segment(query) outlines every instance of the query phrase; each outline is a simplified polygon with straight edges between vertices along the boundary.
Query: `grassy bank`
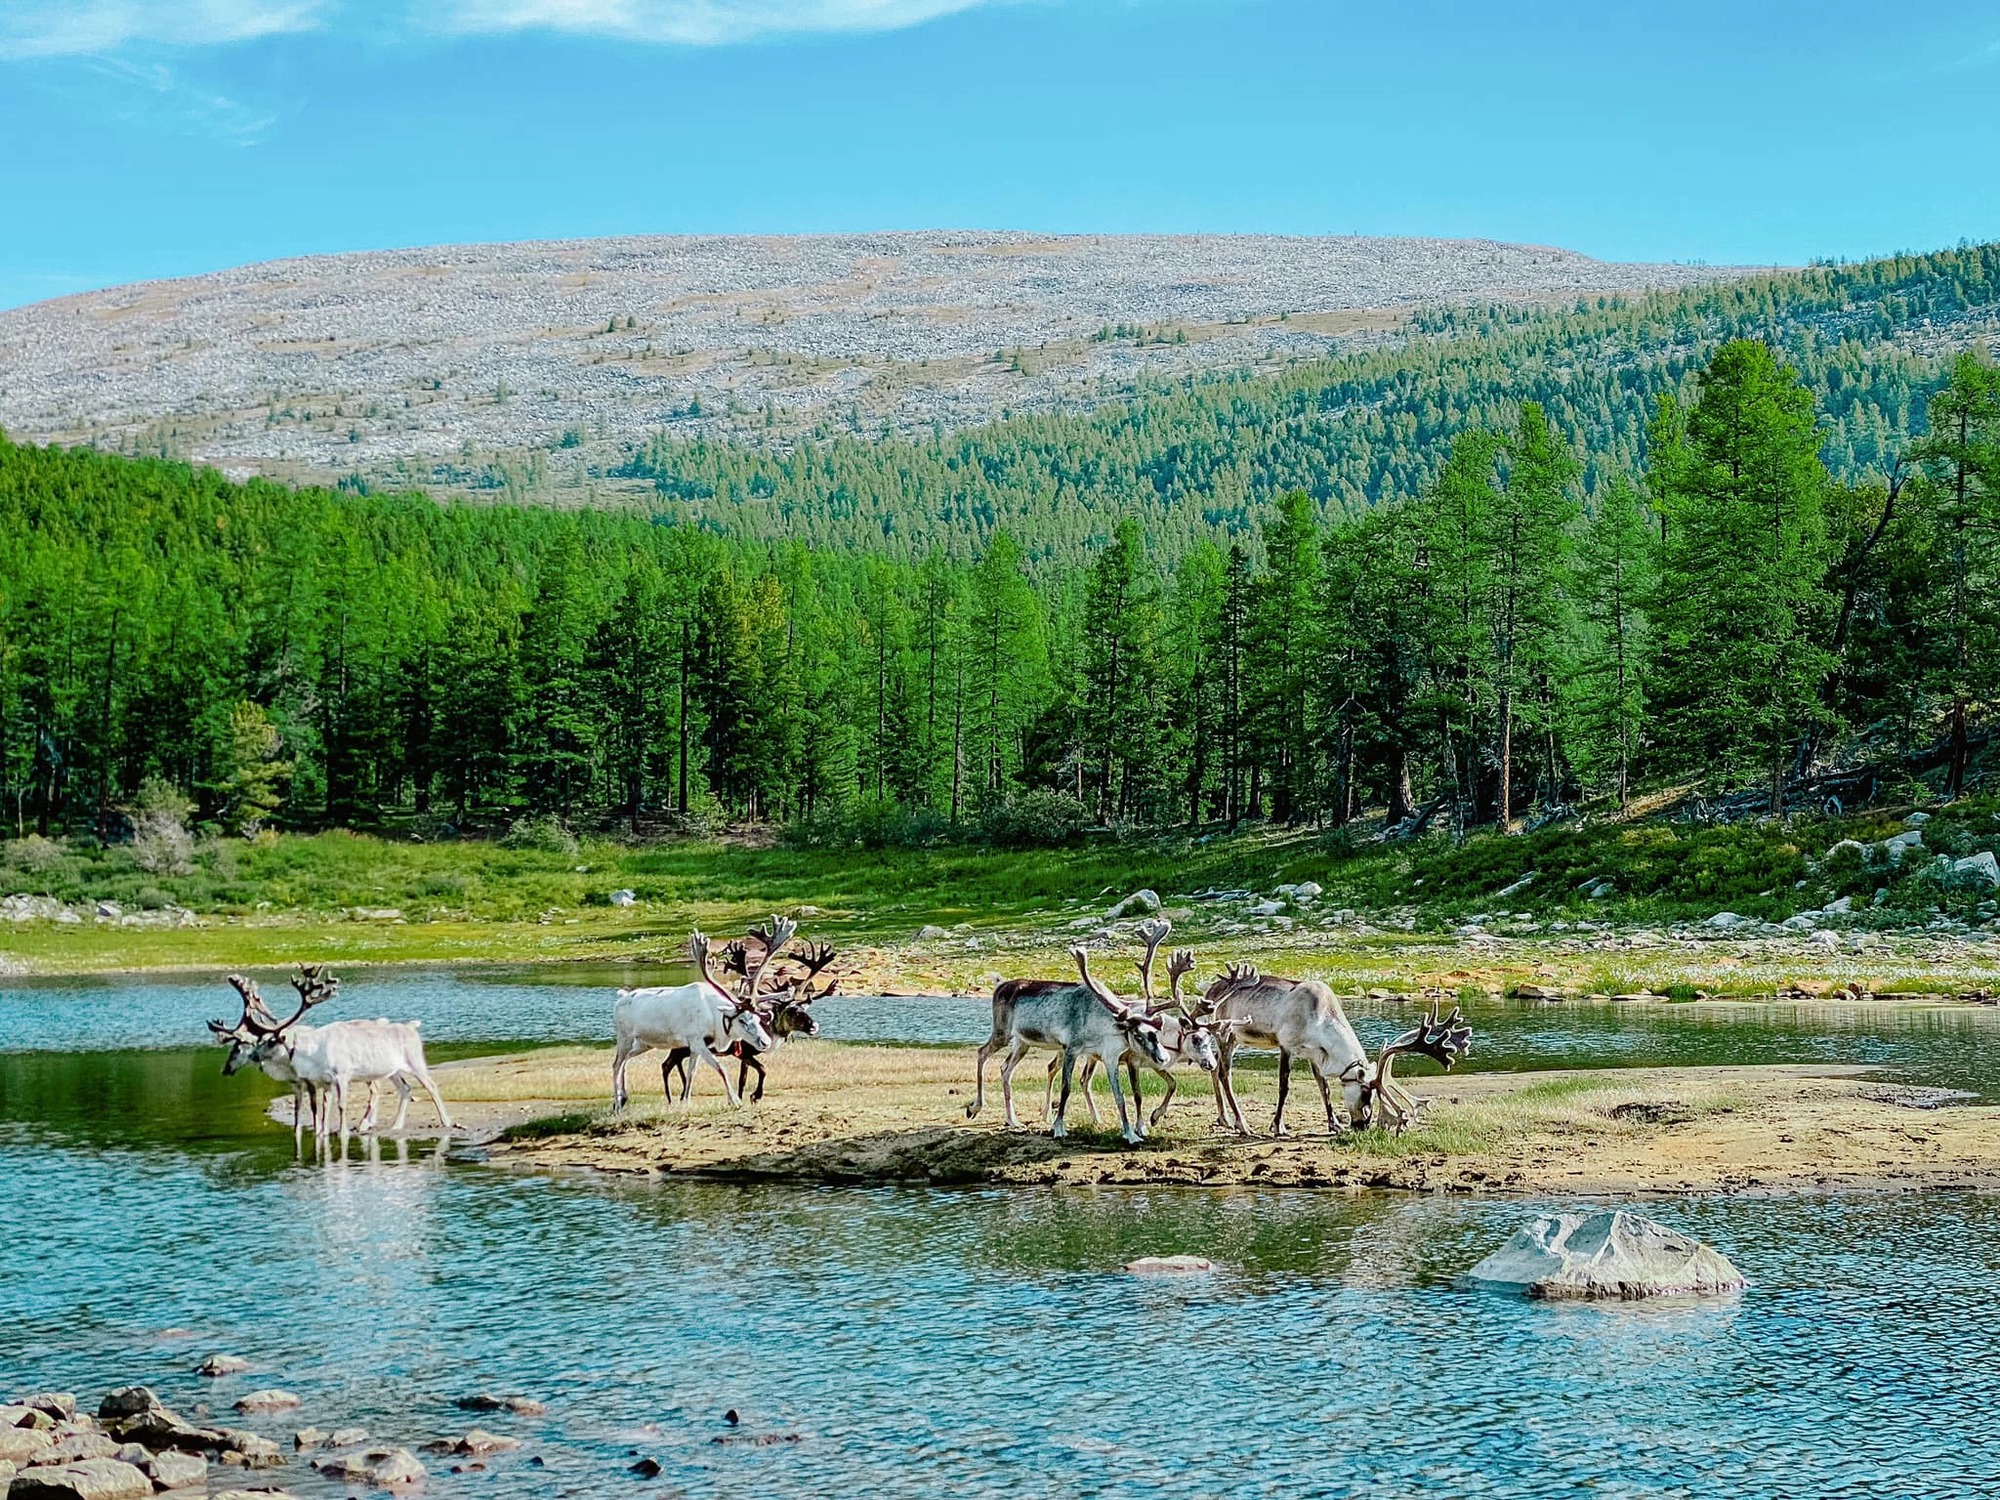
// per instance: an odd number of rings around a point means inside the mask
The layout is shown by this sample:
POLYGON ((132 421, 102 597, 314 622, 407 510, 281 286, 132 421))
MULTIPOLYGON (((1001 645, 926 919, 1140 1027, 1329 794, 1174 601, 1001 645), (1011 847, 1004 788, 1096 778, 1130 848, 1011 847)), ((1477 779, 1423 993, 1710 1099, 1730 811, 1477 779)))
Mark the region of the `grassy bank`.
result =
MULTIPOLYGON (((337 831, 201 842, 183 872, 142 870, 130 847, 20 839, 0 847, 0 890, 60 902, 82 919, 0 925, 0 948, 14 968, 53 972, 244 963, 627 959, 672 957, 692 925, 729 933, 772 911, 800 911, 816 936, 904 963, 922 959, 943 980, 977 982, 999 950, 1058 955, 1073 933, 1091 933, 1117 898, 1144 887, 1161 893, 1182 934, 1208 945, 1290 947, 1324 955, 1359 978, 1406 969, 1405 957, 1476 919, 1499 938, 1533 947, 1561 937, 1702 922, 1723 908, 1768 923, 1845 898, 1855 907, 1842 932, 1909 932, 1946 924, 1963 939, 1984 939, 1996 909, 1992 890, 1943 884, 1929 872, 1936 854, 1975 854, 2000 842, 2000 799, 1982 796, 1938 810, 1923 829, 1925 847, 1896 866, 1863 849, 1904 828, 1908 809, 1720 827, 1599 820, 1506 838, 1492 833, 1387 846, 1337 832, 1258 830, 1225 836, 1087 839, 1070 848, 1020 851, 973 847, 819 849, 712 839, 642 847, 586 838, 576 850, 512 848, 484 841, 425 843, 337 831), (1314 881, 1322 893, 1259 917, 1246 902, 1201 899, 1216 890, 1256 893, 1314 881)), ((1574 981, 1616 988, 1616 959, 1569 966, 1574 981)))

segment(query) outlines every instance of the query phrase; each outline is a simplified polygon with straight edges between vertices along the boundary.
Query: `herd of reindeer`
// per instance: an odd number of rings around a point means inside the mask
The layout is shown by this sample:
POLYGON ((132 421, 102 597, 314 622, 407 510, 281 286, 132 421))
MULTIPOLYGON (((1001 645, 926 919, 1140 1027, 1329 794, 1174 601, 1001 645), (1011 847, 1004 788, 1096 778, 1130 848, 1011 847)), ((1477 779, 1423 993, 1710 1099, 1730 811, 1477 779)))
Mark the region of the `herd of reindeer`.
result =
MULTIPOLYGON (((1176 1069, 1188 1064, 1209 1075, 1220 1127, 1250 1135, 1234 1082, 1234 1060, 1244 1045, 1278 1052, 1278 1096, 1270 1133, 1281 1134, 1294 1061, 1303 1061, 1319 1088, 1329 1130, 1409 1127, 1420 1101, 1393 1076, 1398 1057, 1424 1056, 1449 1069, 1470 1051, 1471 1029, 1456 1006, 1444 1016, 1434 1000, 1418 1022, 1369 1058, 1333 992, 1322 981, 1279 979, 1235 962, 1191 997, 1181 989, 1196 960, 1185 948, 1170 953, 1166 998, 1155 996, 1153 967, 1172 926, 1159 916, 1138 924, 1140 995, 1122 998, 1092 972, 1087 948, 1072 948, 1076 979, 1003 979, 992 992, 992 1032, 978 1049, 970 1119, 984 1109, 987 1060, 1004 1050, 1000 1079, 1006 1126, 1019 1130, 1011 1084, 1018 1064, 1031 1048, 1050 1049, 1044 1107, 1052 1135, 1063 1138, 1072 1092, 1081 1087, 1094 1125, 1102 1121, 1090 1086, 1099 1070, 1106 1076, 1123 1139, 1134 1144, 1160 1123, 1177 1092, 1176 1069), (1162 1097, 1148 1116, 1139 1090, 1142 1066, 1165 1080, 1162 1097)), ((613 1006, 613 1111, 628 1105, 628 1064, 642 1053, 661 1051, 663 1088, 668 1101, 690 1099, 698 1071, 713 1067, 730 1102, 762 1098, 767 1077, 763 1057, 788 1039, 819 1034, 810 1006, 838 989, 827 973, 838 954, 825 943, 799 943, 796 922, 778 917, 720 949, 720 974, 707 936, 696 930, 687 945, 698 976, 686 984, 618 990, 613 1006)), ((454 1124, 427 1067, 418 1024, 365 1019, 306 1026, 306 1014, 338 993, 339 981, 314 964, 292 978, 299 1003, 291 1017, 278 1020, 247 975, 228 976, 242 1004, 238 1020, 207 1023, 228 1050, 224 1074, 252 1065, 293 1089, 295 1145, 309 1120, 321 1151, 337 1129, 343 1157, 348 1147, 348 1090, 365 1084, 368 1100, 359 1131, 375 1128, 378 1085, 389 1083, 400 1095, 392 1131, 402 1130, 414 1084, 426 1090, 447 1133, 454 1124)))

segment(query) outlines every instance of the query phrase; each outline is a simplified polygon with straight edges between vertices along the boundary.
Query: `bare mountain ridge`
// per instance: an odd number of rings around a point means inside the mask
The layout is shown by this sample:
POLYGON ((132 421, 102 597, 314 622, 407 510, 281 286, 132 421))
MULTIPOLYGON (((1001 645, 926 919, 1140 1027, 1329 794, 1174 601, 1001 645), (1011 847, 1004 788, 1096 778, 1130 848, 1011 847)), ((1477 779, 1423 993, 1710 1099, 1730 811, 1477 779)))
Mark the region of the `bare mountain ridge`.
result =
POLYGON ((1726 268, 1608 263, 1558 249, 1479 241, 1355 237, 1038 235, 1002 232, 899 232, 785 237, 644 237, 445 247, 307 257, 82 294, 0 313, 0 426, 16 438, 170 452, 244 474, 450 486, 472 482, 483 459, 546 449, 580 487, 612 457, 659 430, 782 438, 808 430, 927 432, 1027 410, 1086 405, 1128 391, 1141 376, 1211 368, 1272 368, 1395 337, 1415 307, 1672 288, 1741 274, 1726 268))

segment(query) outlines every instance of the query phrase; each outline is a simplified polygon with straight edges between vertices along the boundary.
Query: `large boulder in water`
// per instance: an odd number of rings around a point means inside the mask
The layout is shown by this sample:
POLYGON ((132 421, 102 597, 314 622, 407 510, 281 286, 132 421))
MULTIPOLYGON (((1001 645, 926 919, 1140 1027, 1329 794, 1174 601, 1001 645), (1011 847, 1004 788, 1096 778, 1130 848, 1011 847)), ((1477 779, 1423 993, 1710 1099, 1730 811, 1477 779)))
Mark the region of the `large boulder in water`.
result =
POLYGON ((1546 1215, 1535 1220, 1472 1269, 1471 1278, 1484 1283, 1524 1288, 1531 1296, 1553 1299, 1632 1300, 1654 1297, 1715 1295, 1743 1289, 1746 1280, 1722 1253, 1675 1230, 1633 1213, 1621 1210, 1546 1215))

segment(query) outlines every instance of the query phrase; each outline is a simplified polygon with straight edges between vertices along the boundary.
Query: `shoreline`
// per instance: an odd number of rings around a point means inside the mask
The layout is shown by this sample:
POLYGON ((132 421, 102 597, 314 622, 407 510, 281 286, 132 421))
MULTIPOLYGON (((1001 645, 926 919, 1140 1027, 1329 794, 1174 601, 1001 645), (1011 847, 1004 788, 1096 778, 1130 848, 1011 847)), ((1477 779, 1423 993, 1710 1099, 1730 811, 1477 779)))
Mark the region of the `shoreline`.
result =
MULTIPOLYGON (((766 1099, 729 1107, 712 1072, 698 1084, 693 1104, 664 1106, 636 1072, 634 1109, 624 1118, 608 1114, 609 1048, 562 1048, 440 1065, 437 1076, 469 1136, 454 1154, 517 1170, 589 1172, 661 1180, 822 1184, 1270 1186, 1514 1196, 1591 1195, 1626 1197, 1864 1190, 1988 1190, 2000 1187, 2000 1105, 1940 1103, 1940 1092, 1878 1079, 1860 1065, 1699 1066, 1434 1075, 1411 1080, 1429 1107, 1406 1136, 1329 1134, 1311 1081, 1292 1092, 1285 1138, 1224 1136, 1216 1127, 1206 1077, 1188 1076, 1163 1123, 1143 1145, 1123 1146, 1111 1125, 1094 1130, 1081 1100, 1072 1100, 1070 1137, 1055 1141, 1040 1128, 1045 1054, 1032 1054, 1015 1078, 1022 1131, 1004 1129, 994 1066, 981 1119, 966 1122, 962 1107, 973 1096, 970 1048, 898 1048, 817 1042, 790 1044, 772 1057, 766 1099)), ((1276 1080, 1271 1070, 1243 1070, 1238 1087, 1254 1126, 1268 1128, 1276 1080)), ((1157 1080, 1147 1079, 1146 1109, 1158 1102, 1157 1080)), ((1114 1119, 1101 1086, 1100 1109, 1114 1119)))

